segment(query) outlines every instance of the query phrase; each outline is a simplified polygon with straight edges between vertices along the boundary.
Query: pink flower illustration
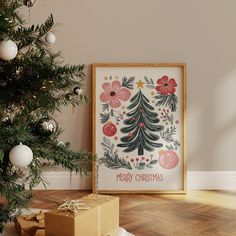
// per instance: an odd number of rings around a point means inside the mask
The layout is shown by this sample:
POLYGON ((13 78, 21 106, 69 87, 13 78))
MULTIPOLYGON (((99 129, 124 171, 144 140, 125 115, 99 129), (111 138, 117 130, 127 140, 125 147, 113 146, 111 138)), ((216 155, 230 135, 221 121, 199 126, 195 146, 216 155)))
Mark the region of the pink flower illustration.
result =
POLYGON ((122 101, 126 101, 130 98, 131 94, 131 93, 127 88, 123 88, 121 87, 121 83, 118 81, 113 81, 112 84, 108 82, 103 83, 102 88, 103 88, 105 92, 102 92, 100 96, 100 100, 105 103, 109 102, 110 107, 115 108, 119 107, 121 104, 120 100, 122 101))
POLYGON ((177 84, 175 80, 176 79, 171 78, 170 80, 168 76, 163 76, 163 77, 157 80, 157 84, 156 89, 160 94, 165 95, 170 94, 174 94, 176 90, 177 84))

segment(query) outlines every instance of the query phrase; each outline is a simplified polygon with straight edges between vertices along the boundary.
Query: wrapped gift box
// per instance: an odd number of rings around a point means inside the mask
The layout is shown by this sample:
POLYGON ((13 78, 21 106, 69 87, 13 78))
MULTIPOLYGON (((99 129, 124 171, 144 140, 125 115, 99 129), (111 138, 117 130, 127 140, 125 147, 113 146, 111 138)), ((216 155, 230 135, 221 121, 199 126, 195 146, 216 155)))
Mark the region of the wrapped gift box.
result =
POLYGON ((111 196, 91 194, 87 196, 80 199, 90 208, 86 210, 79 210, 75 215, 69 211, 58 211, 60 210, 50 211, 45 213, 45 235, 48 236, 104 236, 110 232, 111 236, 118 236, 119 220, 119 198, 111 196))
POLYGON ((45 229, 38 229, 35 234, 34 236, 45 236, 45 229))
POLYGON ((15 223, 17 231, 20 236, 35 236, 36 231, 39 229, 43 229, 45 228, 43 216, 44 213, 40 213, 38 214, 34 214, 22 216, 17 217, 16 219, 16 223, 15 223))
POLYGON ((119 236, 120 234, 120 228, 115 228, 117 229, 114 229, 111 231, 104 234, 101 235, 103 236, 119 236))
POLYGON ((97 216, 97 212, 96 208, 92 208, 94 209, 86 210, 81 211, 77 216, 75 216, 70 212, 54 211, 50 211, 46 213, 45 224, 45 235, 48 236, 80 236, 84 235, 89 236, 97 236, 97 222, 96 220, 97 216))
MULTIPOLYGON (((98 229, 99 227, 98 232, 100 232, 99 236, 102 235, 102 236, 109 232, 111 232, 119 228, 119 198, 117 197, 102 195, 91 194, 87 196, 86 196, 81 199, 82 200, 87 203, 92 204, 96 204, 97 209, 99 217, 98 218, 98 224, 99 222, 98 229)), ((115 235, 114 232, 113 235, 115 235)))

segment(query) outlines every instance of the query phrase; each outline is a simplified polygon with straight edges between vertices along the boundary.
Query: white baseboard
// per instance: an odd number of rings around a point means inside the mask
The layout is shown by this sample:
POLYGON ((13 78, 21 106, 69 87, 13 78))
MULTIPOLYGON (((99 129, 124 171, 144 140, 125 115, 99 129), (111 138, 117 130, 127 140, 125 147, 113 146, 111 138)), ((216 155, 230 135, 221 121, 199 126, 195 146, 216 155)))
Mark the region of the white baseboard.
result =
MULTIPOLYGON (((190 190, 236 190, 236 171, 187 171, 187 189, 190 190)), ((47 189, 51 190, 52 189, 63 189, 70 190, 74 189, 83 190, 91 190, 92 186, 92 175, 93 174, 89 173, 81 178, 81 176, 74 173, 70 174, 68 171, 49 171, 45 173, 45 178, 48 182, 47 189)), ((34 189, 45 189, 43 185, 41 184, 34 189)))
POLYGON ((187 189, 190 190, 236 190, 236 171, 188 171, 187 176, 187 189))
MULTIPOLYGON (((60 171, 48 171, 44 173, 45 178, 44 178, 48 184, 47 185, 47 189, 50 190, 58 190, 62 189, 67 190, 91 190, 92 186, 92 176, 91 172, 88 172, 86 176, 84 174, 81 178, 80 174, 71 173, 67 171, 63 171, 59 170, 60 171)), ((45 188, 42 183, 35 188, 33 189, 40 190, 44 190, 45 188)))

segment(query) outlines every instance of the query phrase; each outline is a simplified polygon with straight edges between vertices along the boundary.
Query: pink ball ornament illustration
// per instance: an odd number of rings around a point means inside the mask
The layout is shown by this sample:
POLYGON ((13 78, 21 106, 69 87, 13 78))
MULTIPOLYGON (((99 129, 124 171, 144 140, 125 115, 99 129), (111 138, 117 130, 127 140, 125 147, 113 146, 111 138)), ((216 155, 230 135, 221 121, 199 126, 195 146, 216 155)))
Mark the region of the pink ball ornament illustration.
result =
POLYGON ((179 158, 177 154, 175 154, 177 153, 171 150, 167 150, 165 151, 161 151, 159 154, 159 162, 162 167, 166 169, 172 169, 177 166, 178 162, 179 162, 179 158))

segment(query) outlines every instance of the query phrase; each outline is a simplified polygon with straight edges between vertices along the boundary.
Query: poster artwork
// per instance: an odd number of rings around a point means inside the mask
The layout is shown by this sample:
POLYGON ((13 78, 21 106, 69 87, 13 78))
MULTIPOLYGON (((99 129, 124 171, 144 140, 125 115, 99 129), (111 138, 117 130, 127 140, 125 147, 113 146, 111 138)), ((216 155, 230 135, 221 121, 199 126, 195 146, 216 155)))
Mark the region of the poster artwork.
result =
POLYGON ((149 71, 147 68, 103 68, 97 67, 96 72, 96 135, 96 148, 99 158, 98 189, 123 190, 169 190, 171 189, 178 190, 183 188, 183 160, 182 111, 183 107, 182 102, 182 73, 181 69, 177 67, 163 68, 158 67, 149 71))

